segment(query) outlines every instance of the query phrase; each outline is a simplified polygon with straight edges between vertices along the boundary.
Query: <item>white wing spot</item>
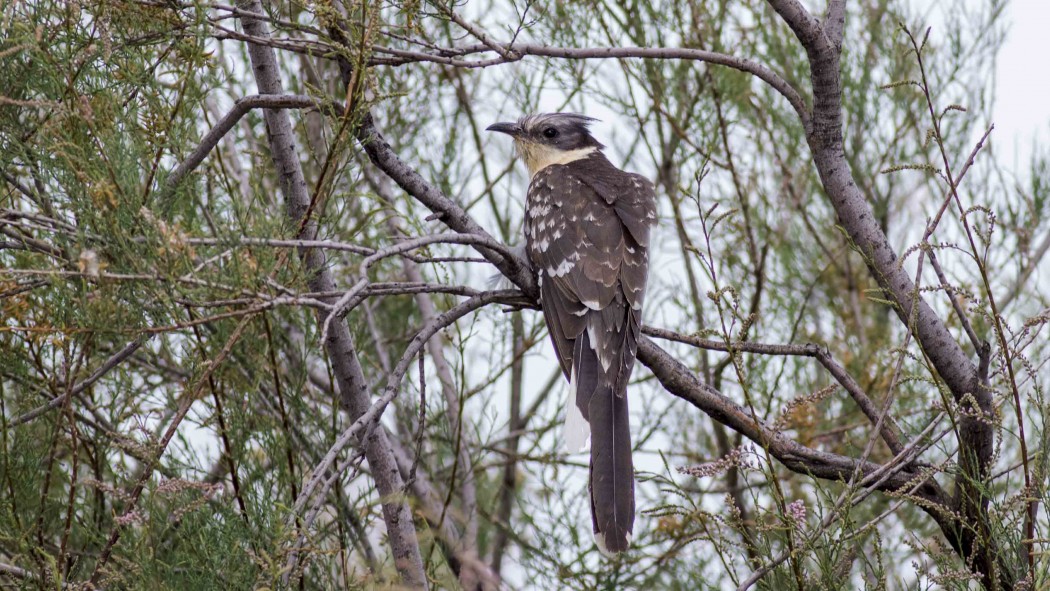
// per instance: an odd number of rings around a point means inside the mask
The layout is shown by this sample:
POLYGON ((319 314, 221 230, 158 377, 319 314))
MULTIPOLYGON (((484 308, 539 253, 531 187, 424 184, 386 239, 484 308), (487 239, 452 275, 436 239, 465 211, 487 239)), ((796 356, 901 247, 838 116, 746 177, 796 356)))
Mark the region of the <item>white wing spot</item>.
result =
POLYGON ((594 324, 593 322, 589 322, 587 328, 591 348, 595 351, 604 371, 607 372, 612 364, 612 360, 608 356, 604 348, 599 348, 594 324))
POLYGON ((547 273, 553 277, 560 277, 565 275, 574 268, 575 264, 573 261, 566 259, 561 262, 557 267, 547 267, 547 273))
MULTIPOLYGON (((581 304, 582 303, 588 308, 595 310, 599 310, 601 309, 599 301, 593 300, 582 300, 581 304)), ((592 344, 594 342, 592 338, 592 344)))

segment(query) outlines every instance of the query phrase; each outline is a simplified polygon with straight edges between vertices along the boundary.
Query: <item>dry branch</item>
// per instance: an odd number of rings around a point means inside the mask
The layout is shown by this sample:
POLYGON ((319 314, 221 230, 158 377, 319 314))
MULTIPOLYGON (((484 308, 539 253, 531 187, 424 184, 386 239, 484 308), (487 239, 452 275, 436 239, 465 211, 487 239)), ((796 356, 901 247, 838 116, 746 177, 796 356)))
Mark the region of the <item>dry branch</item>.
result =
MULTIPOLYGON (((376 429, 362 444, 383 503, 383 513, 395 564, 405 584, 417 588, 427 588, 427 581, 410 510, 401 493, 403 486, 385 431, 376 429)), ((315 222, 304 219, 311 202, 299 160, 298 150, 289 118, 285 111, 266 109, 264 113, 271 150, 285 200, 286 214, 290 221, 301 229, 299 238, 313 238, 316 234, 315 222)), ((344 322, 336 322, 324 343, 335 374, 344 406, 353 419, 359 419, 370 406, 367 384, 348 328, 344 322)), ((249 43, 248 47, 254 75, 261 94, 285 95, 273 49, 249 43)), ((335 287, 334 281, 325 263, 324 253, 317 249, 304 249, 300 251, 304 264, 313 274, 308 283, 313 291, 332 291, 335 287)), ((240 16, 245 32, 256 37, 269 38, 269 31, 261 4, 258 0, 240 0, 237 7, 260 17, 240 16)))

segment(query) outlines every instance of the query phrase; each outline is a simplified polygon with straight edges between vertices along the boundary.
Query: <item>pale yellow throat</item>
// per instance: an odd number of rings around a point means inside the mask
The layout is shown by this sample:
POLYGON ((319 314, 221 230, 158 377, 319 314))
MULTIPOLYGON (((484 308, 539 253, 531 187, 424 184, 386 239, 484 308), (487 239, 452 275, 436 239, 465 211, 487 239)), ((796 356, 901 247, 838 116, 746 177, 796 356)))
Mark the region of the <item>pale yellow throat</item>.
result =
POLYGON ((595 146, 572 150, 561 150, 541 144, 532 142, 517 140, 515 143, 519 154, 529 169, 530 177, 546 167, 556 164, 565 164, 588 157, 597 150, 595 146))

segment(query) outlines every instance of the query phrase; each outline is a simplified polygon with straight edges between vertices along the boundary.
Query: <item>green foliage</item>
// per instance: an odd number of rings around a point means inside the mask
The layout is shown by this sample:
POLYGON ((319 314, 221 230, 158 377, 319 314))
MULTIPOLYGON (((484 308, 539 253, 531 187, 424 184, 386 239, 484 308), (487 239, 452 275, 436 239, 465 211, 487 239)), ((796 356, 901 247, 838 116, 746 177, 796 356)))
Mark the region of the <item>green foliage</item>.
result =
MULTIPOLYGON (((166 183, 237 99, 258 93, 237 12, 221 5, 123 0, 6 3, 0 10, 0 567, 0 583, 37 589, 89 582, 127 589, 396 588, 398 565, 389 550, 371 468, 353 445, 337 455, 333 487, 297 509, 303 486, 351 421, 323 345, 320 325, 342 293, 313 293, 297 224, 289 221, 262 111, 249 112, 176 187, 166 183)), ((493 58, 436 49, 481 45, 433 2, 266 3, 286 93, 355 104, 346 112, 293 110, 294 134, 324 255, 338 291, 358 283, 365 252, 447 229, 369 162, 354 136, 366 107, 400 157, 505 243, 520 243, 526 175, 504 146, 483 133, 489 123, 537 110, 581 111, 606 119, 596 129, 613 161, 656 180, 661 213, 645 322, 711 341, 699 348, 661 341, 691 372, 780 434, 816 451, 885 464, 894 458, 863 412, 811 356, 746 354, 742 343, 817 344, 924 450, 918 459, 946 488, 960 476, 955 433, 967 410, 952 399, 830 205, 803 126, 787 100, 750 74, 693 60, 524 59, 496 67, 468 68, 434 62, 493 58), (356 65, 353 88, 341 84, 337 55, 356 65), (391 64, 406 51, 429 53, 431 60, 391 64), (344 24, 349 44, 335 44, 330 26, 344 24)), ((885 494, 787 469, 762 446, 665 392, 639 363, 630 394, 638 471, 635 550, 609 561, 594 549, 587 520, 586 459, 562 453, 560 427, 565 391, 538 314, 490 306, 440 331, 404 379, 382 427, 419 478, 406 488, 428 575, 436 589, 459 587, 464 562, 442 527, 471 540, 466 556, 499 571, 510 588, 724 589, 768 566, 756 589, 974 589, 975 575, 912 492, 885 494)), ((944 201, 986 126, 995 53, 1003 38, 999 1, 974 14, 956 10, 933 32, 901 2, 848 3, 841 67, 845 149, 852 174, 907 270, 925 260, 920 292, 963 344, 968 340, 949 294, 977 333, 996 345, 988 382, 998 409, 992 478, 976 483, 994 518, 981 534, 1002 548, 1003 564, 1024 573, 1024 470, 1044 502, 1049 444, 1044 376, 1048 295, 1036 271, 1047 250, 1050 158, 1037 148, 1029 173, 1008 172, 985 151, 978 153, 958 201, 944 201), (1031 465, 1020 469, 1021 426, 1031 465), (948 273, 933 280, 933 254, 948 273)), ((694 47, 754 60, 775 71, 812 103, 807 55, 790 29, 766 1, 588 0, 541 4, 473 1, 455 9, 496 39, 572 47, 694 47)), ((488 269, 467 246, 436 244, 368 269, 373 294, 345 317, 373 399, 421 327, 484 287, 488 269)), ((1038 565, 1036 587, 1050 579, 1045 561, 1038 565)), ((1045 539, 1045 501, 1036 532, 1045 539)))

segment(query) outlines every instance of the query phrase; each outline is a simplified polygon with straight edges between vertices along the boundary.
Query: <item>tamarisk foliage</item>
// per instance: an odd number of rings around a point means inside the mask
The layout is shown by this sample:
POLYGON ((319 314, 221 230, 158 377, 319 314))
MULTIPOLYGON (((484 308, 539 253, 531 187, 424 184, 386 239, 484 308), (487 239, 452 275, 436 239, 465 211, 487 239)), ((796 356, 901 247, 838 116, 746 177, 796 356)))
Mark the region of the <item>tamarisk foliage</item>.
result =
POLYGON ((13 588, 858 589, 1041 589, 1047 587, 1047 415, 1050 213, 1045 145, 1019 170, 1000 161, 991 110, 994 60, 1005 33, 1000 1, 950 3, 931 13, 892 0, 584 0, 569 2, 195 2, 137 0, 37 1, 0 6, 0 585, 13 588), (584 458, 563 453, 560 429, 566 391, 544 334, 536 281, 519 251, 527 173, 484 130, 490 123, 541 110, 591 114, 610 158, 655 179, 661 220, 653 242, 647 313, 631 401, 639 515, 632 550, 610 561, 590 541, 584 458))

